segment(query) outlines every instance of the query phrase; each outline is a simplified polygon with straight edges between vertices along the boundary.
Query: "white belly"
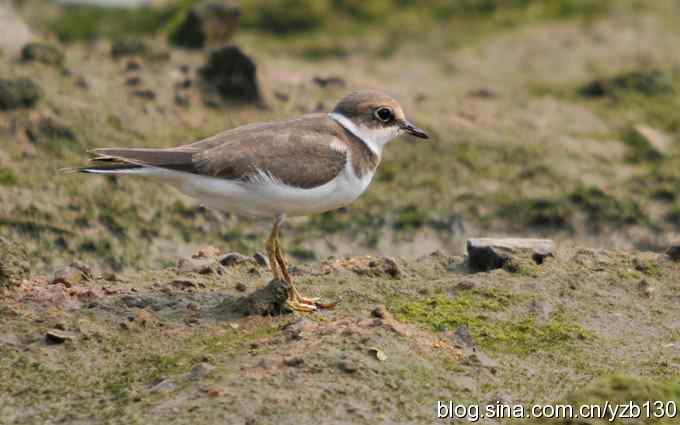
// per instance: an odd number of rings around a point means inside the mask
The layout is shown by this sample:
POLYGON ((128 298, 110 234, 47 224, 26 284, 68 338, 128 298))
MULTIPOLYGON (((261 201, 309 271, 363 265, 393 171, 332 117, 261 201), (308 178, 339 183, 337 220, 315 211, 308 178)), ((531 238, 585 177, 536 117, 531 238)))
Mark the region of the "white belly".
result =
POLYGON ((186 173, 172 172, 172 178, 167 180, 180 191, 200 201, 205 206, 226 212, 263 217, 271 217, 281 214, 288 216, 298 216, 333 210, 348 205, 356 199, 366 190, 372 179, 374 172, 368 173, 360 178, 356 177, 348 160, 348 166, 336 178, 321 186, 309 189, 305 189, 288 186, 270 177, 263 175, 261 179, 251 182, 238 182, 186 173))

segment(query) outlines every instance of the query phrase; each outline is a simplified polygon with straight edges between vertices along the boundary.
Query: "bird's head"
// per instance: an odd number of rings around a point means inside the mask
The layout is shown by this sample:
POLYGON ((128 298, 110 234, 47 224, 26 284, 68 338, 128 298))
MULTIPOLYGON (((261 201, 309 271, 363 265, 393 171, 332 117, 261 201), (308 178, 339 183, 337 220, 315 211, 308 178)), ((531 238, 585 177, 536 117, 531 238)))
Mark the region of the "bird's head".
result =
POLYGON ((376 91, 365 90, 351 93, 339 101, 330 115, 338 121, 347 129, 376 149, 382 152, 382 147, 389 141, 402 134, 408 134, 417 138, 428 139, 427 133, 410 123, 406 118, 401 106, 395 99, 383 93, 376 91))

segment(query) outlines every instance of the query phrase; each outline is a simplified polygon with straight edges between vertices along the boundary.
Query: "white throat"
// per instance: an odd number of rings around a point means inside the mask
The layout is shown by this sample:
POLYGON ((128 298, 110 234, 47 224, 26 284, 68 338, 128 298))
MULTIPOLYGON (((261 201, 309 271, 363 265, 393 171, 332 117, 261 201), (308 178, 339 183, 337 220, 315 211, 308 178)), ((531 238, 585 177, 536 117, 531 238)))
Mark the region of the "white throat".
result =
POLYGON ((365 143, 373 153, 381 157, 384 145, 391 140, 401 134, 401 130, 396 126, 393 128, 385 128, 373 129, 362 126, 357 126, 352 120, 339 113, 333 112, 328 114, 330 118, 336 121, 344 128, 365 143))

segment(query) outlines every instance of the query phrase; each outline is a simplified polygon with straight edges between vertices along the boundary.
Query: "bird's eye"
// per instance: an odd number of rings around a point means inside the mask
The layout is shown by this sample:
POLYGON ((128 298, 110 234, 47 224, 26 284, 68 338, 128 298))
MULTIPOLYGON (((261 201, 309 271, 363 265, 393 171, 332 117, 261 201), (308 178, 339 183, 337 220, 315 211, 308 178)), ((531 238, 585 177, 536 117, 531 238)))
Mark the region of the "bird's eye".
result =
POLYGON ((394 117, 393 113, 390 108, 385 107, 381 107, 383 108, 380 108, 375 111, 375 115, 380 121, 385 122, 390 122, 394 117))

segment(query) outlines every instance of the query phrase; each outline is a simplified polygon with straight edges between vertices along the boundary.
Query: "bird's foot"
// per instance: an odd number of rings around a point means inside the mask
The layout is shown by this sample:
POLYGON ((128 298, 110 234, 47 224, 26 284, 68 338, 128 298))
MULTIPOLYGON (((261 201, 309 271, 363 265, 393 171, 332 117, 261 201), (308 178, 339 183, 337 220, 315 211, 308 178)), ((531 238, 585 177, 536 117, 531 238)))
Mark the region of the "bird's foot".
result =
POLYGON ((317 310, 316 305, 302 302, 303 301, 292 299, 288 299, 286 302, 286 307, 295 313, 302 313, 313 312, 317 310))
POLYGON ((331 309, 335 307, 338 303, 324 303, 320 301, 320 298, 310 298, 301 296, 295 289, 289 296, 286 302, 286 306, 293 312, 311 312, 315 311, 319 309, 331 309))

